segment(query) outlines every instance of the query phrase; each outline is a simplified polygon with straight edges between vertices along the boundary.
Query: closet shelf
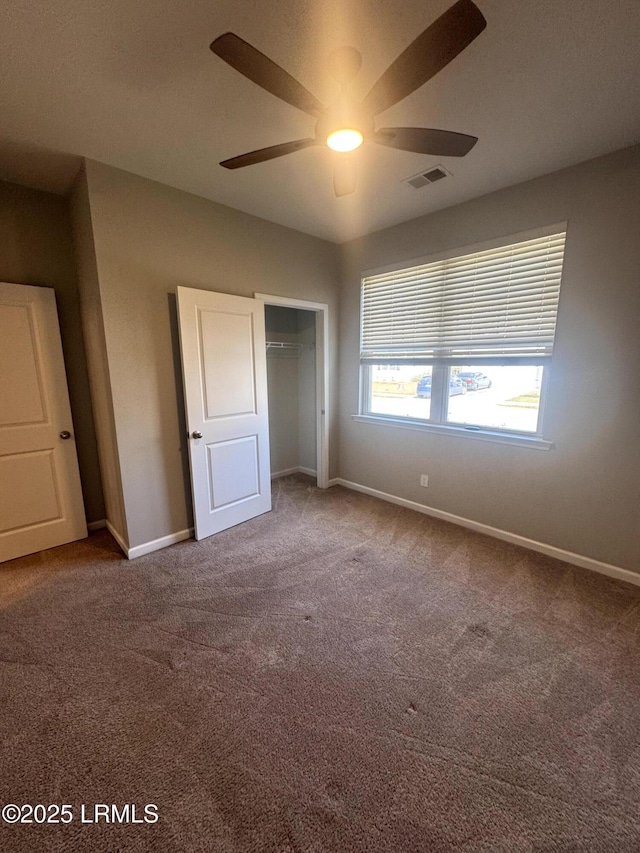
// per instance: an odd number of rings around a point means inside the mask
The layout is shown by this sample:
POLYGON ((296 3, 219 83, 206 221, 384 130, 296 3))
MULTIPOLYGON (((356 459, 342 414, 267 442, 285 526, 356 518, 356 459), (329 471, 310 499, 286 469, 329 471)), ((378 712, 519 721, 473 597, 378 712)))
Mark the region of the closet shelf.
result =
POLYGON ((271 341, 266 341, 266 349, 268 354, 270 350, 275 355, 279 353, 294 355, 299 356, 303 350, 314 350, 316 345, 291 342, 271 341))

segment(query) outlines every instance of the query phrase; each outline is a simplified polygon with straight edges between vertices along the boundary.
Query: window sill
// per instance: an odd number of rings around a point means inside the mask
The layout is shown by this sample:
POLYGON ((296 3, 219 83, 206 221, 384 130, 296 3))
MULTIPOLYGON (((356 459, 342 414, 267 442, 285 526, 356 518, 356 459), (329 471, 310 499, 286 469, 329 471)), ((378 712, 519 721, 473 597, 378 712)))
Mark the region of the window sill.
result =
POLYGON ((527 436, 519 434, 498 432, 487 429, 468 428, 468 427, 420 422, 407 419, 400 419, 374 415, 359 415, 352 415, 352 419, 357 422, 432 433, 447 436, 454 436, 476 440, 505 444, 515 446, 527 447, 531 449, 547 451, 553 449, 554 443, 536 436, 527 436))

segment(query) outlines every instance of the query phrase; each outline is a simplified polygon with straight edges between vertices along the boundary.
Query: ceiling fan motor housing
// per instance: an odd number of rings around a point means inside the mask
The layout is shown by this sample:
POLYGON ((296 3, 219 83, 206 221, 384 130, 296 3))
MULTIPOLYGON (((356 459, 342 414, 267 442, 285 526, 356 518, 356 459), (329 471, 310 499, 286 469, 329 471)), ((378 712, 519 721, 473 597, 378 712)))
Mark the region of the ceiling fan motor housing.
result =
POLYGON ((319 143, 325 144, 330 134, 338 130, 347 129, 359 131, 365 139, 372 136, 374 132, 374 120, 372 115, 366 113, 359 104, 343 92, 338 97, 334 103, 328 107, 325 113, 318 118, 316 125, 316 137, 319 143))

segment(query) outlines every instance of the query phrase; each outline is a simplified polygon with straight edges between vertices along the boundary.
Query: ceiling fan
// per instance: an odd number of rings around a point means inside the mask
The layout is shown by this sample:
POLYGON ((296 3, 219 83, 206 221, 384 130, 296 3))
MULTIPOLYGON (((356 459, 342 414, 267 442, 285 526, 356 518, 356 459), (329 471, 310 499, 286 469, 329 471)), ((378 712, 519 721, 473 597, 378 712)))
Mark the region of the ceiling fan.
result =
POLYGON ((415 127, 395 127, 375 128, 374 117, 415 91, 440 71, 479 35, 486 26, 486 20, 472 0, 458 0, 407 47, 378 80, 361 103, 357 102, 348 92, 348 86, 360 70, 363 58, 355 48, 343 46, 330 55, 330 73, 341 85, 341 91, 334 103, 325 107, 301 84, 279 66, 251 45, 233 33, 226 33, 215 39, 210 46, 214 53, 246 77, 280 99, 317 118, 315 136, 268 147, 225 160, 219 164, 228 169, 235 169, 271 160, 309 147, 326 145, 342 154, 335 167, 333 188, 337 197, 353 193, 356 183, 355 162, 343 155, 356 149, 365 141, 411 152, 439 156, 465 156, 477 142, 477 137, 448 131, 415 127))

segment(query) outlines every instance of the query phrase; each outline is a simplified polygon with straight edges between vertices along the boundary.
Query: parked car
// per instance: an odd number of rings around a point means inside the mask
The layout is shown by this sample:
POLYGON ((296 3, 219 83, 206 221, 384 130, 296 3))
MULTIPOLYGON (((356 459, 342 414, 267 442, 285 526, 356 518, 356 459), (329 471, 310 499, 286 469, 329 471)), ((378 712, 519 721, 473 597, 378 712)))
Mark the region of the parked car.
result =
POLYGON ((430 398, 431 394, 431 383, 432 377, 429 375, 423 377, 418 381, 417 388, 417 398, 430 398))
POLYGON ((484 388, 490 388, 493 382, 483 372, 472 372, 461 372, 455 377, 466 385, 467 390, 474 391, 484 388))
MULTIPOLYGON (((422 398, 431 398, 431 390, 432 376, 425 376, 418 381, 417 388, 417 397, 422 398)), ((458 378, 451 377, 449 385, 449 396, 453 396, 467 393, 467 388, 465 384, 457 379, 458 378)))
POLYGON ((453 396, 467 393, 467 387, 465 383, 460 381, 458 378, 451 377, 449 385, 449 397, 453 396))

